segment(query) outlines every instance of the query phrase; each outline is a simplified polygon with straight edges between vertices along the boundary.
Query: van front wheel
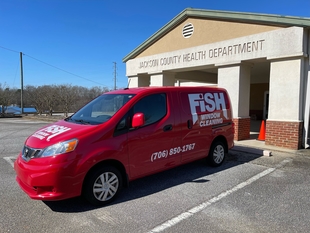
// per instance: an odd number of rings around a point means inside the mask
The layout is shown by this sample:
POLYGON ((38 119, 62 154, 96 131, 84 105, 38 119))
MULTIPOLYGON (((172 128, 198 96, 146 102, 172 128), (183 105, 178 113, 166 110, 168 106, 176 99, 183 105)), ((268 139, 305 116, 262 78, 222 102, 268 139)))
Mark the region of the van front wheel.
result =
POLYGON ((209 152, 208 158, 208 162, 209 162, 211 166, 216 167, 221 165, 224 161, 226 154, 225 150, 225 146, 223 142, 219 141, 217 141, 213 143, 209 152))
POLYGON ((122 186, 122 177, 119 171, 115 168, 111 166, 105 166, 93 171, 87 178, 83 190, 83 195, 88 201, 94 205, 104 205, 114 200, 120 190, 122 186))

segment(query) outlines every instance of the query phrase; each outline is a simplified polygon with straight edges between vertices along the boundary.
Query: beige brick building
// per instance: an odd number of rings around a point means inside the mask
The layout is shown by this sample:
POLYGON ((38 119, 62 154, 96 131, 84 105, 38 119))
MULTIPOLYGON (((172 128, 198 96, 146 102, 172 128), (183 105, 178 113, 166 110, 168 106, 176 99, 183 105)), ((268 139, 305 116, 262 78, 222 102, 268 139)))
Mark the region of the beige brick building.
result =
POLYGON ((226 88, 230 95, 233 107, 233 116, 236 128, 235 140, 247 140, 250 136, 251 119, 266 120, 266 129, 265 144, 295 149, 308 148, 309 129, 310 83, 308 79, 310 75, 310 65, 309 61, 310 47, 310 18, 291 17, 287 16, 203 10, 187 8, 160 29, 123 59, 126 64, 126 74, 129 80, 129 87, 154 86, 215 85, 226 88))

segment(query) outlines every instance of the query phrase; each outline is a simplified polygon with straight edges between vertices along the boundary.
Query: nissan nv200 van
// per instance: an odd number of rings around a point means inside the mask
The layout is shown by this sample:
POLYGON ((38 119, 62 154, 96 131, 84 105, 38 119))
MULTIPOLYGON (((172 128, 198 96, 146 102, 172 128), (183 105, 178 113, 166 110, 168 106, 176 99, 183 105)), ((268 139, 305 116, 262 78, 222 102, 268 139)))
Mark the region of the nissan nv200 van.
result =
POLYGON ((200 159, 205 158, 214 166, 218 166, 222 164, 229 149, 233 147, 234 129, 230 99, 225 89, 216 87, 144 87, 142 88, 127 88, 104 93, 87 104, 70 117, 51 124, 38 130, 28 137, 21 152, 14 164, 16 179, 22 190, 33 199, 46 200, 60 200, 82 195, 91 203, 95 205, 101 205, 111 202, 117 195, 123 186, 127 185, 130 181, 200 159))

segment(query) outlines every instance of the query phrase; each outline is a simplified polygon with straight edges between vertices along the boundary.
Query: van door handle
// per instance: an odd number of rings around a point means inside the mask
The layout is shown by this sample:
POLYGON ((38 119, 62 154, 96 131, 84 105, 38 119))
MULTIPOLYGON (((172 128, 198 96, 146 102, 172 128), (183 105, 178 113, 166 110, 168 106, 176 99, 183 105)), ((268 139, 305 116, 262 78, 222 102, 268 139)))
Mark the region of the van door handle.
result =
POLYGON ((171 131, 173 127, 172 126, 171 124, 164 126, 163 131, 166 132, 167 131, 171 131))
POLYGON ((192 120, 188 120, 187 123, 188 130, 189 129, 191 129, 193 125, 193 124, 192 120))

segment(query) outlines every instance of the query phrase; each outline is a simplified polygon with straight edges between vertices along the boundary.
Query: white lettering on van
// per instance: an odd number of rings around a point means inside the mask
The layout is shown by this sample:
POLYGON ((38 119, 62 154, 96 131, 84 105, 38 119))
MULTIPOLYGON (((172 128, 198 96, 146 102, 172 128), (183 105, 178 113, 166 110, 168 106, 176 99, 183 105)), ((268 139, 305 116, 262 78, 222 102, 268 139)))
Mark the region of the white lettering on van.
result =
POLYGON ((32 136, 37 138, 41 140, 45 139, 45 137, 47 141, 51 141, 49 140, 54 137, 67 131, 71 130, 72 129, 64 126, 54 125, 52 125, 35 132, 32 136))
POLYGON ((220 116, 219 112, 212 113, 215 111, 222 111, 223 115, 227 120, 228 118, 225 99, 224 93, 222 92, 218 93, 216 92, 214 93, 209 93, 201 94, 203 93, 193 94, 188 94, 193 123, 194 125, 198 120, 198 115, 200 112, 201 118, 204 122, 200 122, 200 126, 204 126, 216 124, 223 122, 223 119, 219 120, 220 116), (207 114, 202 114, 204 113, 209 113, 207 114))
POLYGON ((195 146, 196 143, 191 143, 186 145, 174 147, 175 148, 170 148, 169 150, 165 150, 159 151, 152 153, 150 161, 153 162, 159 159, 164 159, 168 157, 168 156, 172 156, 180 153, 184 153, 188 151, 194 150, 195 146))

